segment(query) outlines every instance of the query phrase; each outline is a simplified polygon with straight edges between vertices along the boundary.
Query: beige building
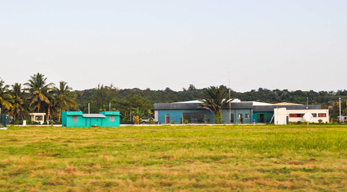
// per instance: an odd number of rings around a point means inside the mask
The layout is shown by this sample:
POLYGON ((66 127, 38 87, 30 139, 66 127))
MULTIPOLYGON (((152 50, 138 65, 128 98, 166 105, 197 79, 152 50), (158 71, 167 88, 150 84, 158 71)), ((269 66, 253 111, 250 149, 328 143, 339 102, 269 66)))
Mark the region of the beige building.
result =
POLYGON ((46 113, 30 113, 31 119, 31 121, 40 123, 42 125, 44 122, 45 117, 46 113))

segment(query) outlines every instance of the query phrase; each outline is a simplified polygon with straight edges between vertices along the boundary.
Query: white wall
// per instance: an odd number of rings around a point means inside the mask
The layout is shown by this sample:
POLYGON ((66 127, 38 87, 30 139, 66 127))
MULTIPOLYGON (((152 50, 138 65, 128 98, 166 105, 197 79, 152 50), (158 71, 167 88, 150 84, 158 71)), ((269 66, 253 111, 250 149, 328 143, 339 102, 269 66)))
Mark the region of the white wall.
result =
POLYGON ((323 122, 323 123, 327 122, 328 123, 330 122, 329 111, 328 109, 310 109, 306 110, 307 109, 303 110, 288 110, 286 111, 287 115, 289 118, 289 122, 297 122, 299 121, 304 122, 303 117, 290 117, 290 114, 304 114, 308 112, 311 113, 316 113, 317 115, 317 116, 312 118, 312 122, 314 123, 318 123, 320 118, 323 122), (326 115, 326 117, 318 117, 319 112, 320 113, 325 113, 326 115))
POLYGON ((304 122, 304 121, 303 117, 290 117, 290 114, 296 114, 315 113, 317 117, 313 117, 311 122, 314 123, 319 123, 320 118, 321 119, 323 123, 328 123, 330 122, 329 111, 328 109, 314 109, 294 110, 288 110, 285 108, 275 108, 274 111, 274 123, 277 125, 282 125, 287 123, 287 116, 289 122, 296 122, 301 121, 299 122, 304 122), (326 114, 326 117, 319 117, 319 113, 323 113, 326 114))
POLYGON ((158 110, 155 110, 154 113, 154 120, 155 122, 159 121, 159 117, 158 110))
POLYGON ((283 125, 287 124, 287 117, 286 108, 275 108, 274 111, 274 124, 277 125, 283 125))

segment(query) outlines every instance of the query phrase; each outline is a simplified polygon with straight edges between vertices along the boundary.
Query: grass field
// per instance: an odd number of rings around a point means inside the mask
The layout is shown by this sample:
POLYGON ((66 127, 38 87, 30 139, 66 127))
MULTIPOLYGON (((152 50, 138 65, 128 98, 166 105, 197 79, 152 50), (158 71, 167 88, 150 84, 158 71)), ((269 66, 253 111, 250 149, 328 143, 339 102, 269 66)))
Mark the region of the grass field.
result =
POLYGON ((287 190, 308 191, 347 191, 347 125, 301 125, 279 126, 166 126, 144 127, 96 128, 29 127, 11 127, 6 131, 0 131, 0 191, 270 191, 283 191, 287 190))

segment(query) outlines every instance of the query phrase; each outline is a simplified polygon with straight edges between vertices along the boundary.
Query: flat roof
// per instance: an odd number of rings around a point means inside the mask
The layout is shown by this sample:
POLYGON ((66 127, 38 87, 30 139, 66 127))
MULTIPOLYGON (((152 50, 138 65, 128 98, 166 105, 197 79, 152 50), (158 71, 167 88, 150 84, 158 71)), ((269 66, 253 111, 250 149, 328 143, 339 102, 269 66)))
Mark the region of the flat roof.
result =
MULTIPOLYGON (((231 102, 231 109, 253 109, 254 112, 265 112, 274 111, 274 107, 275 108, 283 107, 289 110, 291 110, 306 109, 306 105, 291 103, 284 102, 282 103, 274 104, 262 102, 254 101, 240 101, 236 102, 231 102)), ((153 105, 153 109, 156 110, 205 110, 201 104, 201 102, 197 102, 197 100, 193 101, 178 102, 172 103, 156 103, 153 105)), ((308 105, 308 109, 321 109, 321 105, 308 105)), ((223 108, 224 109, 229 109, 229 105, 228 105, 223 108)))
POLYGON ((102 114, 83 114, 82 116, 85 118, 106 118, 106 116, 102 114))

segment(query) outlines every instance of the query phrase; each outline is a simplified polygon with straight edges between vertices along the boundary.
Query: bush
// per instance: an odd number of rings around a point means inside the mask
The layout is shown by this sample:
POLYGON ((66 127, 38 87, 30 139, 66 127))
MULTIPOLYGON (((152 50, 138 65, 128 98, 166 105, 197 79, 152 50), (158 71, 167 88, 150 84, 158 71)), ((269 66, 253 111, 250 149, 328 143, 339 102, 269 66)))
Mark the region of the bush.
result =
POLYGON ((320 124, 324 122, 322 121, 324 120, 320 119, 318 121, 320 124))
POLYGON ((190 122, 188 120, 184 120, 184 123, 187 124, 190 122))
POLYGON ((175 120, 174 122, 172 119, 171 124, 175 124, 175 120))
POLYGON ((19 125, 22 124, 21 121, 17 120, 16 121, 15 120, 13 124, 15 125, 19 125))
POLYGON ((214 116, 215 118, 215 123, 217 124, 221 124, 222 122, 222 118, 221 114, 216 113, 214 116))
POLYGON ((297 124, 301 124, 303 122, 299 121, 298 120, 297 124))
POLYGON ((132 124, 134 123, 128 120, 120 120, 120 124, 132 124))

